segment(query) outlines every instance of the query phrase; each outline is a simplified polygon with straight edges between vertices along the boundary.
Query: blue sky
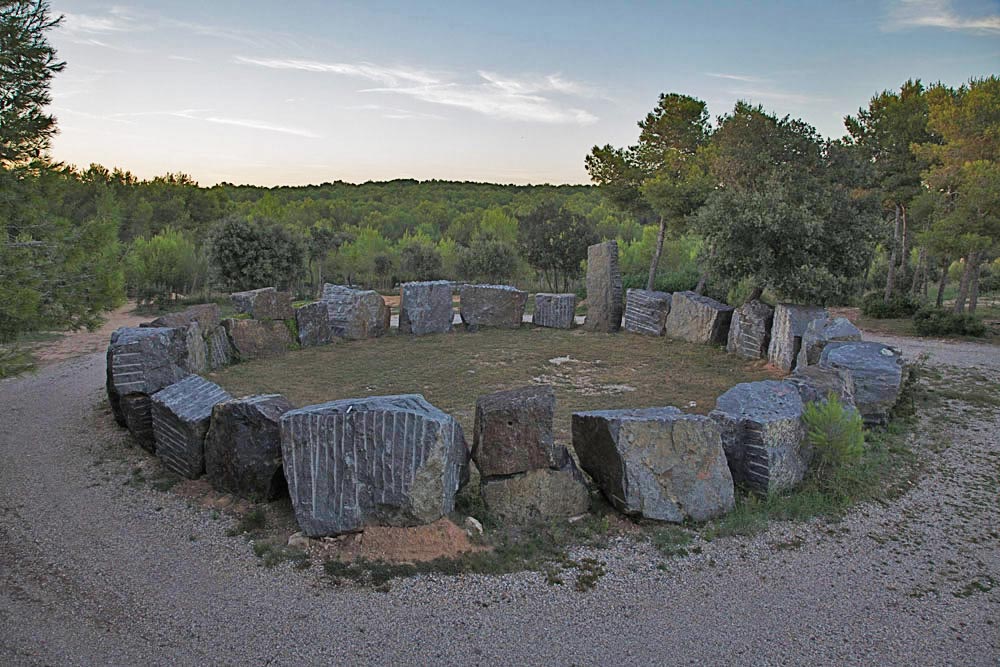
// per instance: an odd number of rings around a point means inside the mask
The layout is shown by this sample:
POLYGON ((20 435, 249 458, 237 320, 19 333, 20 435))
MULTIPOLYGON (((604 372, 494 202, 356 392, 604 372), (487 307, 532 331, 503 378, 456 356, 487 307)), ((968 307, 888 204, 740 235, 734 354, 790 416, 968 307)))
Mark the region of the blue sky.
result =
POLYGON ((594 144, 627 145, 637 138, 636 122, 653 107, 660 92, 679 92, 705 99, 713 117, 730 110, 737 98, 759 103, 775 113, 803 118, 828 137, 843 135, 842 116, 854 113, 880 90, 897 88, 909 77, 958 85, 972 78, 1000 72, 1000 1, 896 0, 881 2, 436 2, 432 3, 354 2, 133 2, 126 4, 53 0, 52 11, 66 15, 64 23, 50 38, 69 66, 54 80, 52 108, 62 129, 53 144, 53 158, 82 166, 94 162, 126 168, 143 177, 181 170, 207 186, 222 181, 271 185, 406 178, 471 180, 510 183, 587 183, 582 160, 594 144))

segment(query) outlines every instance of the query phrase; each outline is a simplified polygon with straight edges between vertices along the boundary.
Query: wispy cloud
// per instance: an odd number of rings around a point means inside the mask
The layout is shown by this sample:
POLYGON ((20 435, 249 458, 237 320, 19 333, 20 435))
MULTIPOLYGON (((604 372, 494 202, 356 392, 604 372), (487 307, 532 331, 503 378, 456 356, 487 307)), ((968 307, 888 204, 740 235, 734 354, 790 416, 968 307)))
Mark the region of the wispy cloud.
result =
POLYGON ((212 111, 207 109, 182 109, 180 110, 160 110, 118 113, 109 115, 109 119, 124 119, 147 116, 167 116, 252 129, 286 134, 308 138, 321 138, 321 135, 306 129, 274 124, 264 121, 252 119, 224 117, 211 115, 212 111))
POLYGON ((438 78, 429 73, 401 68, 381 66, 366 62, 354 63, 325 63, 311 60, 291 59, 266 59, 237 56, 233 59, 237 63, 276 69, 338 74, 362 78, 387 85, 396 85, 402 82, 425 84, 436 83, 438 78))
POLYGON ((145 28, 136 23, 132 18, 118 10, 114 9, 103 15, 94 15, 63 12, 63 20, 59 27, 70 34, 103 34, 132 32, 145 28))
POLYGON ((1000 33, 1000 13, 996 12, 977 16, 964 15, 955 10, 951 0, 899 0, 889 13, 887 22, 883 27, 889 30, 926 27, 985 34, 993 34, 1000 33))
POLYGON ((720 73, 706 72, 705 75, 710 77, 728 80, 738 81, 746 83, 760 83, 768 80, 762 78, 737 74, 725 73, 720 73))

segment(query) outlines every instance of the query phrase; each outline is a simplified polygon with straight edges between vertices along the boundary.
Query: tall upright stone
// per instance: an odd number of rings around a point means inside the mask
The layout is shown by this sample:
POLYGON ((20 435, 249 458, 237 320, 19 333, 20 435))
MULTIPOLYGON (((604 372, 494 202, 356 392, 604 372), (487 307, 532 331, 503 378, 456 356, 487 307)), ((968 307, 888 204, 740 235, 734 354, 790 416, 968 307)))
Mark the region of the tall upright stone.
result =
POLYGON ((204 470, 204 440, 210 424, 213 406, 232 397, 217 385, 197 375, 189 376, 161 390, 151 397, 152 423, 156 441, 156 454, 167 468, 178 474, 191 479, 197 478, 204 470))
POLYGON ((728 339, 729 328, 734 308, 703 295, 690 291, 673 293, 670 310, 665 322, 665 333, 667 337, 698 344, 724 345, 728 339))
POLYGON ((671 294, 665 292, 637 289, 628 289, 626 296, 626 303, 624 315, 624 328, 629 332, 655 336, 660 336, 664 335, 666 320, 671 308, 671 294))
POLYGON ((777 305, 775 309, 768 353, 768 358, 771 363, 787 373, 795 368, 803 337, 810 322, 817 319, 825 319, 829 317, 829 313, 825 308, 817 306, 809 306, 783 303, 777 305))
POLYGON ((501 285, 465 284, 460 289, 460 318, 468 330, 475 331, 481 328, 505 328, 516 329, 522 325, 527 296, 526 292, 511 286, 501 285))
POLYGON ((209 355, 208 346, 203 336, 203 331, 197 321, 192 321, 186 325, 185 343, 187 350, 187 367, 190 372, 195 373, 205 373, 209 368, 209 355))
POLYGON ((321 301, 327 302, 330 325, 334 336, 351 340, 358 340, 383 336, 390 330, 391 312, 383 297, 373 290, 361 290, 341 285, 325 284, 321 301))
POLYGON ((412 282, 404 283, 401 287, 399 326, 400 333, 418 335, 450 332, 453 326, 454 314, 452 306, 452 284, 448 281, 440 280, 436 281, 412 282))
POLYGON ((536 293, 534 310, 531 323, 535 326, 551 328, 570 329, 574 326, 577 296, 572 293, 536 293))
POLYGON ((771 306, 758 300, 754 300, 745 303, 737 308, 733 314, 727 342, 727 352, 745 359, 759 359, 766 358, 770 341, 774 310, 771 306))
POLYGON ((818 364, 823 350, 829 342, 862 341, 862 335, 860 330, 846 318, 842 317, 817 319, 809 323, 803 336, 802 341, 796 363, 796 369, 811 365, 818 364))
POLYGON ((898 350, 884 344, 873 342, 831 342, 824 348, 818 366, 843 371, 849 374, 854 386, 855 403, 867 426, 879 426, 887 423, 892 409, 897 403, 902 387, 904 366, 902 357, 898 350))
POLYGON ((623 285, 619 265, 619 252, 616 240, 588 246, 586 286, 587 286, 587 312, 583 327, 586 331, 610 333, 620 331, 623 314, 623 285))
POLYGON ((285 412, 280 421, 283 465, 297 522, 306 535, 313 537, 358 531, 369 525, 405 526, 430 523, 453 511, 456 491, 468 478, 468 453, 461 427, 454 419, 416 394, 341 400, 285 412))

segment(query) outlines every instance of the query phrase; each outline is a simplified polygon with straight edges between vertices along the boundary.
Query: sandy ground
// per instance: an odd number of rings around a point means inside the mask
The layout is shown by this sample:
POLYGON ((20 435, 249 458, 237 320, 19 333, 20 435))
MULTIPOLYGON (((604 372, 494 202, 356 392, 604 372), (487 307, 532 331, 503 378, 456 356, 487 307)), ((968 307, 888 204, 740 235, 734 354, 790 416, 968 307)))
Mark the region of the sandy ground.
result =
POLYGON ((153 316, 134 314, 136 303, 130 302, 107 314, 107 319, 101 327, 93 332, 81 331, 68 333, 55 340, 32 344, 30 347, 39 365, 43 366, 69 359, 105 350, 109 342, 111 333, 121 327, 137 326, 141 323, 151 320, 153 316))

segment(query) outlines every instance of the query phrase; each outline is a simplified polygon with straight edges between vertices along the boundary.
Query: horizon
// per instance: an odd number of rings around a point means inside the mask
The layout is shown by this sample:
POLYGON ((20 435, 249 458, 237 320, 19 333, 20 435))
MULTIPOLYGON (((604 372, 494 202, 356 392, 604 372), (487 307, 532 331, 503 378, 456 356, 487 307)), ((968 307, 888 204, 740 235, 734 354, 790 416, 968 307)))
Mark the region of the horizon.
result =
POLYGON ((204 187, 225 183, 261 187, 432 180, 512 185, 590 185, 583 160, 593 145, 630 145, 638 138, 637 122, 654 107, 660 92, 680 92, 706 101, 713 121, 740 100, 762 105, 771 113, 803 119, 828 139, 844 137, 843 116, 855 113, 883 90, 897 90, 907 79, 956 86, 1000 70, 1000 8, 995 1, 901 0, 816 7, 773 2, 749 8, 732 2, 710 7, 649 7, 624 13, 602 5, 540 4, 470 8, 453 2, 415 9, 390 3, 303 3, 292 14, 264 3, 244 3, 239 14, 184 0, 165 8, 145 0, 115 5, 87 0, 68 0, 52 3, 52 14, 66 17, 50 38, 68 67, 53 80, 51 110, 61 130, 52 142, 52 159, 84 169, 92 163, 129 171, 144 180, 169 173, 186 173, 204 187))

